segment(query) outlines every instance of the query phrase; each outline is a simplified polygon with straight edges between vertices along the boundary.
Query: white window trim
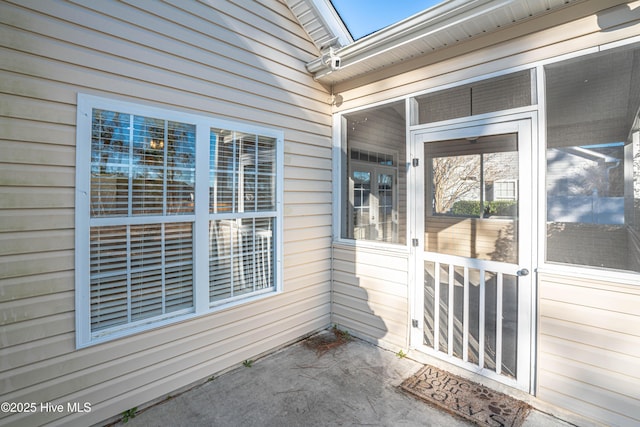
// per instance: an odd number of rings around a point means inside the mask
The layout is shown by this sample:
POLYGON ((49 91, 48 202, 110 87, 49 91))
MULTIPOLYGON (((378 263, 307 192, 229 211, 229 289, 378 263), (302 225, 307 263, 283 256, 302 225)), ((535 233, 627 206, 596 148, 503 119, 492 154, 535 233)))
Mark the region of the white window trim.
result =
POLYGON ((118 100, 78 93, 77 102, 75 209, 75 278, 76 348, 82 348, 189 319, 275 295, 282 291, 284 164, 284 132, 275 129, 215 118, 118 100), (205 144, 196 142, 196 182, 194 236, 194 301, 192 308, 167 314, 159 319, 145 320, 92 333, 91 326, 90 292, 89 281, 90 274, 89 265, 90 242, 89 238, 91 185, 91 145, 92 111, 95 108, 192 124, 196 125, 196 141, 209 141, 211 128, 229 129, 274 138, 276 142, 276 194, 274 242, 274 289, 263 293, 258 291, 245 298, 209 303, 208 258, 208 239, 196 238, 195 236, 208 236, 209 202, 208 198, 209 158, 203 151, 205 144))

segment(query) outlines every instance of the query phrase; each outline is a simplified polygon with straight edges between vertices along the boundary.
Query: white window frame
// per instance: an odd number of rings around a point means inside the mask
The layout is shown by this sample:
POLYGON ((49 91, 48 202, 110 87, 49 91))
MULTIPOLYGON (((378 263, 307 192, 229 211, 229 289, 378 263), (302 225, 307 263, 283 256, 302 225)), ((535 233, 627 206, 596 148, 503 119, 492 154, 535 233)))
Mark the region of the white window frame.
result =
MULTIPOLYGON (((271 296, 282 292, 284 153, 284 133, 279 130, 204 116, 79 93, 77 99, 75 218, 75 277, 76 347, 81 348, 174 323, 271 296), (99 109, 190 124, 196 126, 195 207, 193 229, 193 280, 194 284, 192 308, 95 332, 91 331, 90 282, 90 247, 91 157, 92 109, 99 109), (234 297, 224 301, 209 302, 209 241, 199 236, 208 236, 209 220, 216 219, 216 214, 209 214, 209 149, 211 129, 226 129, 276 139, 275 215, 271 215, 275 221, 273 240, 273 287, 264 292, 254 292, 243 298, 234 297)), ((246 214, 239 213, 238 218, 246 214)))
MULTIPOLYGON (((348 155, 348 193, 347 197, 349 206, 349 211, 346 225, 348 229, 350 237, 345 237, 345 239, 399 245, 399 243, 389 242, 383 240, 363 239, 359 239, 355 237, 355 224, 353 220, 354 202, 354 184, 352 175, 355 169, 362 169, 371 172, 371 196, 376 200, 369 205, 370 215, 378 216, 379 200, 379 196, 377 186, 378 176, 381 174, 392 174, 394 180, 392 190, 392 220, 399 228, 398 195, 398 179, 399 171, 398 158, 399 154, 397 150, 392 150, 378 146, 367 146, 366 144, 358 141, 354 141, 347 147, 348 155), (363 151, 390 156, 393 162, 392 166, 377 164, 379 163, 351 159, 351 150, 363 151)), ((375 223, 375 227, 379 226, 379 217, 370 224, 375 223)))
MULTIPOLYGON (((495 200, 518 200, 518 181, 513 179, 505 179, 494 181, 494 201, 495 200), (495 186, 498 184, 508 184, 513 186, 513 196, 500 196, 496 195, 497 192, 495 186)), ((511 189, 506 190, 511 192, 511 189)))

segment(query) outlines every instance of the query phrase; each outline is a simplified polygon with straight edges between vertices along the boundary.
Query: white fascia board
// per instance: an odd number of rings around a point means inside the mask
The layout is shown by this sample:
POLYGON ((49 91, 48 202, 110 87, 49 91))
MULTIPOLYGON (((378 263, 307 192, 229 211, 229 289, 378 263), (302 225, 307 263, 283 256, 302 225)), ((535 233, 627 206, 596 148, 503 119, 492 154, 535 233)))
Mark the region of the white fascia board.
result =
MULTIPOLYGON (((341 69, 345 68, 421 38, 425 38, 449 28, 490 13, 507 5, 518 2, 520 0, 449 0, 372 34, 349 45, 335 51, 335 55, 341 57, 341 69)), ((331 68, 320 57, 307 64, 307 69, 318 79, 332 72, 331 68)))

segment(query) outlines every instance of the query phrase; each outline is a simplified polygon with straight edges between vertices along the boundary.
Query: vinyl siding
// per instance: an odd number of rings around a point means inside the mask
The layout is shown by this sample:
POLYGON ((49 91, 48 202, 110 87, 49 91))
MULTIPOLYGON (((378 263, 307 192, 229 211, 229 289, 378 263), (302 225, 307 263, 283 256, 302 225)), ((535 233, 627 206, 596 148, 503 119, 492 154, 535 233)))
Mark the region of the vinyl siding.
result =
POLYGON ((0 53, 3 59, 0 83, 0 288, 0 394, 6 402, 90 402, 93 410, 87 414, 0 414, 0 425, 92 425, 209 377, 330 324, 331 199, 331 120, 327 91, 310 77, 304 65, 319 54, 283 1, 166 2, 162 1, 98 2, 87 0, 50 2, 28 1, 0 1, 0 53), (168 326, 80 350, 75 350, 74 281, 74 213, 76 102, 78 92, 281 129, 284 133, 284 282, 281 294, 168 326))
POLYGON ((409 266, 407 254, 336 244, 334 250, 332 302, 332 322, 351 333, 392 349, 406 349, 408 345, 408 331, 407 327, 409 314, 408 295, 408 286, 409 266))
MULTIPOLYGON (((530 402, 552 412, 566 410, 599 423, 622 426, 638 424, 640 369, 639 303, 640 287, 621 284, 600 274, 602 281, 546 275, 540 275, 537 285, 539 293, 537 327, 536 391, 530 402)), ((640 21, 630 22, 623 9, 609 16, 623 25, 602 32, 598 26, 598 12, 621 2, 596 1, 581 2, 543 17, 529 20, 507 29, 390 66, 333 86, 334 93, 342 97, 343 103, 334 109, 334 113, 346 112, 390 100, 394 102, 409 96, 517 67, 526 67, 534 63, 637 37, 640 32, 640 21)), ((402 261, 395 256, 389 258, 361 257, 364 249, 350 249, 337 245, 335 251, 334 274, 334 319, 366 334, 400 344, 410 329, 409 318, 404 310, 409 303, 403 300, 401 281, 407 279, 402 261), (364 304, 368 299, 391 292, 394 298, 378 298, 376 303, 364 304), (395 329, 404 320, 404 325, 395 329)), ((544 144, 544 132, 535 144, 544 144)), ((545 234, 542 228, 540 242, 544 243, 545 234)), ((544 111, 540 111, 540 119, 544 119, 544 111)))
POLYGON ((538 399, 550 402, 608 425, 622 426, 640 424, 640 417, 637 410, 640 400, 640 334, 637 326, 640 322, 640 288, 598 281, 545 274, 539 279, 539 330, 538 399))

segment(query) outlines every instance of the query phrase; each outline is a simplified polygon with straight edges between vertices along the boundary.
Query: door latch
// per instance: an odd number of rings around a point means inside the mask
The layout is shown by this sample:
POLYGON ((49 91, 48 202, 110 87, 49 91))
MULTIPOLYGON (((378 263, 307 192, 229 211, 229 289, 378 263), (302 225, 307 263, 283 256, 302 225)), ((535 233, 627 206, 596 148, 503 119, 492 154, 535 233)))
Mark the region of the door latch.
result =
POLYGON ((529 274, 529 270, 525 268, 524 268, 517 271, 516 275, 520 277, 527 276, 529 274))

